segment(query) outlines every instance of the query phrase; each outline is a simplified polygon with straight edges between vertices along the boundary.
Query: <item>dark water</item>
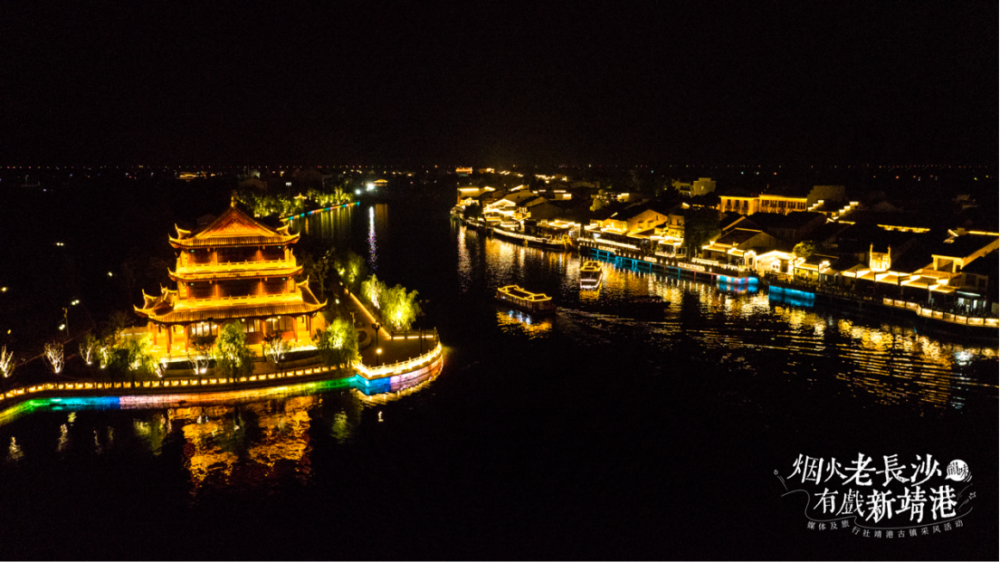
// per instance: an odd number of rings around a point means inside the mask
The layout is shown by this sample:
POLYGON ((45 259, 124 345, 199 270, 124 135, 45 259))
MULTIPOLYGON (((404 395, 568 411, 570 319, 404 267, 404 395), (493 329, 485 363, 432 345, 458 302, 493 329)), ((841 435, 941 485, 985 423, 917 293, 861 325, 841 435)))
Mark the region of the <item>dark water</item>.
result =
POLYGON ((77 558, 292 558, 849 559, 997 559, 997 347, 929 336, 899 320, 859 317, 769 300, 768 295, 616 270, 606 263, 604 288, 597 294, 578 293, 579 257, 519 247, 449 224, 445 212, 423 212, 395 203, 325 213, 296 228, 364 255, 382 280, 419 290, 427 315, 421 323, 437 327, 447 348, 444 372, 435 382, 409 395, 368 398, 352 391, 291 391, 286 397, 125 411, 75 410, 37 412, 0 427, 0 553, 8 557, 77 558), (975 470, 979 502, 962 530, 903 543, 807 531, 801 503, 785 497, 774 470, 788 476, 798 454, 850 459, 859 454, 962 458, 975 470), (531 318, 493 304, 495 287, 514 283, 555 296, 561 309, 551 318, 531 318), (632 301, 651 294, 663 299, 660 306, 632 301))

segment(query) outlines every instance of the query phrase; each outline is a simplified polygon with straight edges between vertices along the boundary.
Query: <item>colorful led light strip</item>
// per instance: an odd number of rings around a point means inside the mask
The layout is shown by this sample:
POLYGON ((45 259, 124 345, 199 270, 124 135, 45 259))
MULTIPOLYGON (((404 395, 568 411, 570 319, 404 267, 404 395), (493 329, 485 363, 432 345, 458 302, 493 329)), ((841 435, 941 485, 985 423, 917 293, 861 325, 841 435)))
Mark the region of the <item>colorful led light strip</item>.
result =
POLYGON ((424 372, 418 374, 388 377, 370 381, 359 375, 340 379, 312 382, 250 390, 242 390, 205 393, 158 395, 46 398, 33 399, 19 404, 0 412, 0 426, 4 425, 29 414, 46 411, 77 410, 130 410, 157 407, 181 407, 233 402, 243 402, 294 395, 310 394, 343 389, 353 389, 369 397, 385 393, 396 393, 428 382, 439 375, 441 363, 437 362, 424 372))
POLYGON ((320 209, 313 210, 307 213, 303 213, 296 215, 290 215, 280 220, 286 220, 298 218, 304 218, 307 216, 312 215, 316 213, 328 211, 335 209, 343 209, 352 206, 360 206, 359 200, 358 202, 342 204, 320 209))

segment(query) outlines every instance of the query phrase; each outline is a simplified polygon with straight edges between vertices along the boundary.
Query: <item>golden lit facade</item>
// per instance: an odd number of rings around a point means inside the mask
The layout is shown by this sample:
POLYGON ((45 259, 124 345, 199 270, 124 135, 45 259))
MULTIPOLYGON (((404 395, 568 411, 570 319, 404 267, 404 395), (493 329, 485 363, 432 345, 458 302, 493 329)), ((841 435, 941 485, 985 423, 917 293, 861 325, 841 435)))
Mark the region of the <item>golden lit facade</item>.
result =
POLYGON ((260 344, 267 335, 278 333, 288 341, 308 341, 312 332, 323 327, 323 317, 317 314, 327 303, 318 301, 308 287, 308 280, 297 284, 293 278, 302 273, 302 266, 297 263, 290 246, 300 238, 288 232, 289 224, 274 230, 254 220, 234 206, 197 233, 177 228, 178 237, 170 237, 170 243, 179 253, 175 269, 168 272, 177 289, 161 288, 160 296, 152 297, 144 294, 144 306, 134 308, 138 314, 148 319, 148 334, 152 337, 155 351, 162 355, 184 354, 189 350, 192 339, 199 336, 216 336, 220 326, 233 321, 242 322, 250 344, 260 344))
POLYGON ((874 245, 870 245, 870 255, 869 266, 871 271, 878 273, 884 273, 890 270, 892 266, 892 250, 890 246, 886 252, 875 252, 874 245))

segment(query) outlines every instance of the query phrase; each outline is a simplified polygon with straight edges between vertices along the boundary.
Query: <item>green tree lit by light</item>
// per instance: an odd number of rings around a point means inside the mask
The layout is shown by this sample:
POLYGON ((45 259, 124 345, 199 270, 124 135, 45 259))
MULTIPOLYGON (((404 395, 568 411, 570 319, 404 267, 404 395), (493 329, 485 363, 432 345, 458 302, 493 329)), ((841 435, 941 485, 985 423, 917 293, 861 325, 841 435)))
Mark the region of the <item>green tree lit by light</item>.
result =
POLYGON ((140 338, 129 338, 126 342, 123 348, 124 355, 129 371, 134 374, 147 375, 152 375, 157 373, 158 365, 150 352, 152 347, 152 340, 148 335, 140 338))
POLYGON ((385 289, 381 294, 382 306, 382 315, 385 322, 395 331, 408 331, 422 310, 416 300, 418 295, 417 291, 408 292, 402 286, 398 285, 390 289, 385 289))
POLYGON ((361 286, 362 293, 366 300, 373 306, 375 310, 381 310, 381 299, 382 295, 387 289, 386 285, 382 282, 374 275, 373 275, 363 282, 361 286))
POLYGON ((336 318, 325 330, 317 331, 313 338, 321 359, 327 367, 347 368, 352 364, 360 360, 358 333, 350 321, 342 318, 336 318))
POLYGON ((218 374, 225 377, 236 377, 247 376, 253 373, 255 356, 253 352, 248 348, 244 328, 241 322, 232 322, 221 327, 212 355, 215 360, 218 374))
POLYGON ((815 254, 817 247, 816 243, 813 241, 803 241, 796 245, 792 253, 797 257, 803 259, 808 259, 815 254))
POLYGON ((345 277, 344 282, 349 288, 354 289, 365 274, 366 270, 364 259, 353 252, 348 252, 345 261, 345 277))

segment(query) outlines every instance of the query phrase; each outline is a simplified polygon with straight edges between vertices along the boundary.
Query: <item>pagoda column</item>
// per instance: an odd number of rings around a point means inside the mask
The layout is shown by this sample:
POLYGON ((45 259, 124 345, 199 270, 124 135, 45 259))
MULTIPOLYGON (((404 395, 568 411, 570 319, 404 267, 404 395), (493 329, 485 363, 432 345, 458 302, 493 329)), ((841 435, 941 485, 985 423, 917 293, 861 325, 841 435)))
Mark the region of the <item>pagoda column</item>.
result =
POLYGON ((190 325, 185 325, 184 327, 185 339, 185 352, 189 351, 191 335, 190 337, 190 325))
POLYGON ((172 339, 174 328, 172 325, 167 325, 167 351, 168 355, 172 354, 172 339))
POLYGON ((292 325, 292 329, 295 341, 298 342, 299 340, 299 336, 298 325, 299 325, 297 317, 291 317, 292 325))

